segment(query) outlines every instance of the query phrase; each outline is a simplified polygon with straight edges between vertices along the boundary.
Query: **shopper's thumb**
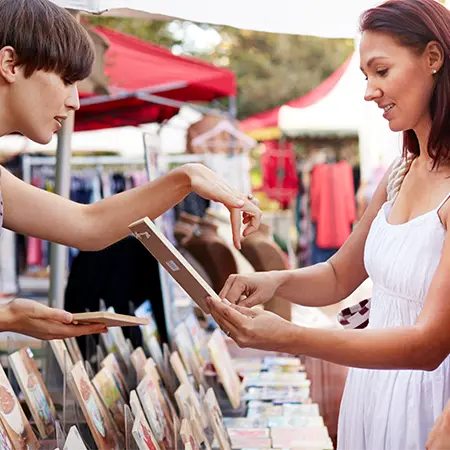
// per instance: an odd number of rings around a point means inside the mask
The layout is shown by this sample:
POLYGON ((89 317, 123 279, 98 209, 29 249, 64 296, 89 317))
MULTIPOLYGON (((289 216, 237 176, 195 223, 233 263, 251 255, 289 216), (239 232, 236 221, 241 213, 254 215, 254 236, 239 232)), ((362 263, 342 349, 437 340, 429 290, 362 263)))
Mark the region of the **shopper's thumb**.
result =
POLYGON ((35 318, 41 319, 50 320, 63 323, 68 324, 72 323, 73 319, 73 315, 70 313, 61 309, 51 308, 44 305, 40 305, 35 308, 35 318))
POLYGON ((237 305, 242 307, 249 308, 260 304, 263 303, 263 298, 262 300, 261 296, 256 293, 255 293, 238 302, 237 305))
POLYGON ((248 317, 253 318, 256 316, 256 311, 255 309, 251 309, 248 307, 230 304, 230 308, 231 307, 238 312, 248 317))

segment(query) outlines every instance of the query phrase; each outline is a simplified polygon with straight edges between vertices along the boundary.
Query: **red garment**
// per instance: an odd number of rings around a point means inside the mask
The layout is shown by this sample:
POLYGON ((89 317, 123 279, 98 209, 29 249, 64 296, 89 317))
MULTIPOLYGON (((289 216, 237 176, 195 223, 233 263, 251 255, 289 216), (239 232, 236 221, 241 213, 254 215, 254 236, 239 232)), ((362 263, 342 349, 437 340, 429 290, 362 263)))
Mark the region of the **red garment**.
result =
POLYGON ((27 254, 27 264, 29 267, 34 266, 42 266, 43 255, 42 254, 42 244, 41 240, 33 237, 28 237, 27 254))
MULTIPOLYGON (((38 266, 42 266, 43 255, 42 252, 42 242, 40 239, 29 236, 27 243, 27 267, 38 266)), ((33 177, 31 184, 39 188, 43 188, 42 180, 38 177, 33 177)))
POLYGON ((349 236, 351 232, 352 223, 356 220, 356 209, 354 191, 354 186, 352 168, 346 161, 342 161, 335 164, 320 164, 315 166, 312 173, 311 186, 311 220, 317 223, 317 228, 316 245, 320 248, 324 249, 341 247, 349 236))
POLYGON ((266 144, 267 149, 263 154, 261 158, 261 164, 263 179, 263 191, 272 199, 279 201, 283 207, 288 207, 292 200, 295 199, 298 192, 298 180, 295 155, 293 151, 291 143, 287 143, 285 149, 280 149, 277 142, 273 145, 266 144))

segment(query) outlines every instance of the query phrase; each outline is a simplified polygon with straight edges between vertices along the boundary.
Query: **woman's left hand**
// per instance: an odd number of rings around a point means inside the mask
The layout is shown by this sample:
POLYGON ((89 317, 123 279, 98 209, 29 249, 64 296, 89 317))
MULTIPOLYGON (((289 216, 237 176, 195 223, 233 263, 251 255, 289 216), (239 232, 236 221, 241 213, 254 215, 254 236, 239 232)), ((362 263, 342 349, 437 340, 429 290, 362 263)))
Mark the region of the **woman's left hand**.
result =
POLYGON ((450 400, 442 413, 438 418, 435 423, 428 437, 428 440, 426 444, 426 450, 450 450, 450 400))
POLYGON ((259 308, 250 309, 232 304, 225 299, 221 301, 210 298, 206 298, 211 313, 220 328, 242 348, 247 347, 272 351, 284 351, 283 348, 287 342, 290 329, 293 325, 277 315, 259 308))

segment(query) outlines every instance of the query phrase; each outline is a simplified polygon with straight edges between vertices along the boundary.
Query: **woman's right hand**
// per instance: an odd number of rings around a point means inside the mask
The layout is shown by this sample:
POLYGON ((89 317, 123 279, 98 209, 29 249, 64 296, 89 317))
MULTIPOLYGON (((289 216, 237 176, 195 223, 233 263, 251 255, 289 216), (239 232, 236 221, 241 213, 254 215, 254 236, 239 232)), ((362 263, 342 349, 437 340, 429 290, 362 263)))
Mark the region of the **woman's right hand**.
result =
POLYGON ((265 303, 273 298, 279 286, 279 282, 273 272, 260 272, 244 275, 232 275, 228 278, 219 294, 220 298, 225 298, 231 303, 250 308, 257 305, 265 303))
POLYGON ((14 332, 30 336, 35 338, 44 340, 63 339, 85 335, 102 333, 107 331, 106 327, 102 324, 82 325, 76 325, 72 324, 73 318, 72 314, 62 310, 48 307, 38 302, 24 299, 17 298, 0 307, 0 331, 7 331, 14 332))
POLYGON ((245 228, 243 232, 243 237, 247 236, 259 228, 261 217, 261 212, 259 208, 259 202, 252 197, 250 198, 244 194, 238 192, 232 188, 214 172, 202 164, 186 164, 180 167, 189 177, 191 190, 195 192, 203 198, 224 204, 230 212, 230 217, 234 243, 236 248, 240 249, 241 233, 241 221, 245 228))

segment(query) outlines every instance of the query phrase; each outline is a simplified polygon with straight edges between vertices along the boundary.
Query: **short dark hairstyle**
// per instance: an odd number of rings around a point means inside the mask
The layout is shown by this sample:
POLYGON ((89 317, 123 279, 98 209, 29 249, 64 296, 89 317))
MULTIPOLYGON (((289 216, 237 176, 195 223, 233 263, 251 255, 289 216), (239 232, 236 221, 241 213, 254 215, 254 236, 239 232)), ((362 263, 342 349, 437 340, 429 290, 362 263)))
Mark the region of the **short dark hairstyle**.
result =
POLYGON ((94 59, 94 47, 88 34, 69 12, 47 0, 0 0, 0 48, 10 46, 14 48, 18 59, 18 65, 23 66, 25 77, 30 77, 35 71, 40 70, 57 73, 68 83, 73 83, 84 79, 90 74, 94 59))
MULTIPOLYGON (((360 19, 360 28, 362 32, 369 30, 385 33, 397 39, 400 44, 419 54, 423 52, 429 42, 436 41, 441 47, 444 54, 444 61, 441 70, 435 75, 436 79, 435 88, 430 101, 430 110, 432 122, 427 151, 429 155, 433 160, 433 168, 437 167, 442 163, 450 161, 450 11, 436 0, 390 0, 380 5, 364 12, 360 19)), ((404 156, 408 152, 418 155, 420 150, 417 137, 413 130, 408 130, 403 133, 403 150, 404 156)))

